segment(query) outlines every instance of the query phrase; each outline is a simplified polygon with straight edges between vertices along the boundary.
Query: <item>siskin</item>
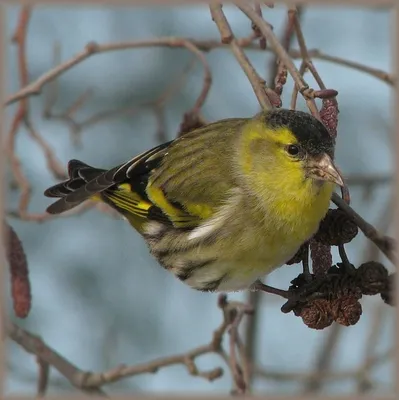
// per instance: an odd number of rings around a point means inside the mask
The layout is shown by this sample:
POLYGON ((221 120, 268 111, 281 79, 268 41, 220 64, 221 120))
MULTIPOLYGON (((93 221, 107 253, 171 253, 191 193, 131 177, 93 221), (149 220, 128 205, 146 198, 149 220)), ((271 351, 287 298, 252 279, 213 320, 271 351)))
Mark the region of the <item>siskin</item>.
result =
POLYGON ((123 164, 108 170, 94 168, 78 160, 71 160, 68 165, 69 179, 46 190, 44 196, 61 198, 47 208, 50 214, 60 214, 89 199, 105 202, 123 215, 145 239, 151 252, 162 266, 192 288, 202 291, 237 291, 255 287, 260 278, 281 266, 295 254, 301 245, 317 231, 320 222, 327 212, 335 184, 344 185, 342 177, 333 162, 335 142, 322 123, 309 114, 299 111, 279 109, 260 113, 251 118, 231 118, 208 124, 172 141, 163 144, 143 153, 123 164))

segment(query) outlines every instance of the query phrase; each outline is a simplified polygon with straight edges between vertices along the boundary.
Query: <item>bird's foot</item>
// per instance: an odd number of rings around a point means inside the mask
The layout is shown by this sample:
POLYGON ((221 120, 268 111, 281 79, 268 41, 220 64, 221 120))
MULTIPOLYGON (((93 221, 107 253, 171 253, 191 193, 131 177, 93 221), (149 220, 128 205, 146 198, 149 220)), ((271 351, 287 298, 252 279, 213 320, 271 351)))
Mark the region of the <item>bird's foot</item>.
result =
POLYGON ((292 281, 293 285, 287 290, 280 289, 264 284, 259 280, 255 281, 249 290, 260 291, 271 294, 279 295, 287 300, 285 304, 281 307, 282 312, 287 313, 291 311, 300 303, 306 302, 312 298, 317 298, 321 295, 318 290, 321 282, 315 279, 312 274, 307 275, 302 273, 296 279, 292 281))
POLYGON ((263 284, 260 280, 258 280, 254 282, 250 288, 250 290, 255 291, 262 291, 266 293, 279 295, 280 296, 287 299, 290 298, 290 292, 285 290, 280 289, 267 285, 263 284))

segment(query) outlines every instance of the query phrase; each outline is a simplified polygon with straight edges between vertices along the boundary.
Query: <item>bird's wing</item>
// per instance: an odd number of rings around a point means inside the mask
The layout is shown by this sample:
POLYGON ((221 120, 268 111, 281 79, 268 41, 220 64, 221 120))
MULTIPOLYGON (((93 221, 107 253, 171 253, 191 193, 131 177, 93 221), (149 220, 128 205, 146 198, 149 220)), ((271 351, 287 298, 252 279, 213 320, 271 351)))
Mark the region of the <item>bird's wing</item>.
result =
POLYGON ((195 228, 205 221, 212 217, 215 213, 225 202, 228 192, 235 187, 233 180, 231 153, 231 138, 241 120, 229 120, 227 124, 219 121, 191 132, 186 135, 132 160, 121 167, 114 175, 114 180, 118 185, 105 191, 103 196, 122 210, 134 226, 136 226, 132 218, 138 219, 142 222, 155 221, 166 223, 179 228, 195 228), (220 133, 215 135, 218 123, 223 128, 220 133))
POLYGON ((99 195, 123 182, 122 177, 126 168, 142 160, 148 159, 152 154, 159 153, 172 142, 168 142, 143 153, 123 164, 108 170, 94 168, 78 160, 71 160, 68 164, 69 179, 47 189, 43 194, 48 197, 57 197, 61 198, 47 208, 47 212, 54 214, 59 214, 69 210, 89 199, 98 199, 99 195))
POLYGON ((155 221, 181 228, 194 228, 212 216, 223 203, 229 190, 235 186, 232 180, 230 151, 231 143, 227 142, 236 127, 234 123, 215 136, 215 126, 218 122, 191 132, 180 138, 163 144, 141 154, 121 165, 107 171, 95 169, 82 163, 78 172, 71 168, 70 175, 78 175, 79 182, 73 179, 55 186, 46 191, 46 196, 63 197, 46 209, 49 213, 57 214, 72 208, 88 199, 100 199, 120 211, 139 232, 144 222, 155 221), (90 167, 97 172, 90 174, 90 167))
POLYGON ((149 199, 156 205, 168 216, 175 226, 190 227, 198 226, 202 222, 212 217, 225 202, 230 190, 235 188, 233 168, 231 135, 234 131, 235 126, 230 126, 219 134, 214 132, 216 123, 186 135, 171 144, 158 167, 154 169, 149 178, 146 190, 149 199))

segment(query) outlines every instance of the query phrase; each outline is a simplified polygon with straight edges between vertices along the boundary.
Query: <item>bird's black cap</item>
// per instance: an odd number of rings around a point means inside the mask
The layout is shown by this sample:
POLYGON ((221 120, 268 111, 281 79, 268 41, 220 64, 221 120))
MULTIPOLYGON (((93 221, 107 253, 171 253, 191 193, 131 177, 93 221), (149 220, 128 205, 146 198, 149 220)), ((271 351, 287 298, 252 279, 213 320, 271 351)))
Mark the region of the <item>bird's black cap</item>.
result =
POLYGON ((335 140, 331 136, 326 128, 321 121, 309 114, 301 111, 284 109, 276 109, 278 110, 266 111, 259 114, 261 119, 268 127, 272 128, 287 127, 294 134, 298 141, 308 153, 308 154, 315 155, 325 152, 332 158, 334 157, 335 140))

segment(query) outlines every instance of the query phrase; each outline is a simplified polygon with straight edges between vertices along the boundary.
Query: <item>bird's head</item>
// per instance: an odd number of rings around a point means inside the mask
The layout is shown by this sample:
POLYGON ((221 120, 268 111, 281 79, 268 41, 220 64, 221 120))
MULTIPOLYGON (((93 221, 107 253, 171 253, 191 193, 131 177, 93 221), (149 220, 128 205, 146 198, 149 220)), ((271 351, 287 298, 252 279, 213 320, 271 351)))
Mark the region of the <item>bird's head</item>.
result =
POLYGON ((307 113, 293 110, 279 109, 280 110, 265 111, 257 115, 244 126, 240 139, 239 154, 241 169, 251 180, 256 186, 268 188, 272 187, 283 188, 288 192, 294 192, 304 187, 318 188, 328 183, 332 187, 336 184, 342 186, 344 185, 343 177, 334 163, 334 152, 335 142, 323 124, 314 117, 307 113))

